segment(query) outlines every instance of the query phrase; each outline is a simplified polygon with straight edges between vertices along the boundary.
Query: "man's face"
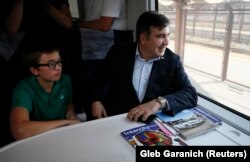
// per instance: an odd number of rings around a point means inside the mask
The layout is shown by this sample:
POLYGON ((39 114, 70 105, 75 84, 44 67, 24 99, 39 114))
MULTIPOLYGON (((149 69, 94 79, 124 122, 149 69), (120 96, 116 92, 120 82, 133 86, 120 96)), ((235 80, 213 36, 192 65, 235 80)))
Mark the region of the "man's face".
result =
POLYGON ((166 49, 168 45, 169 41, 169 37, 170 31, 169 26, 163 28, 151 27, 151 31, 150 35, 145 34, 147 33, 142 33, 140 37, 140 51, 144 59, 149 59, 163 56, 166 49))

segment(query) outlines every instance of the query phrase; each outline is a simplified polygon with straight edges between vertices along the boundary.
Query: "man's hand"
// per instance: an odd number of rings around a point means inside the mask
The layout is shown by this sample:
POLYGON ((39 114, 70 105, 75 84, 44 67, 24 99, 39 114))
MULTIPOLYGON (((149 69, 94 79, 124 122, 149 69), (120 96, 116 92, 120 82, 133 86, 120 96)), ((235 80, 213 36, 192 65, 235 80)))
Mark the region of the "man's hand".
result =
POLYGON ((92 103, 91 107, 92 111, 92 115, 97 118, 107 117, 107 113, 103 105, 100 101, 96 101, 92 103))
POLYGON ((76 114, 75 113, 73 109, 69 109, 67 112, 66 117, 67 120, 77 120, 76 114))
POLYGON ((127 118, 132 121, 138 121, 138 119, 141 115, 142 116, 142 120, 145 121, 147 120, 150 115, 154 114, 158 111, 161 106, 159 102, 158 102, 154 99, 148 102, 137 106, 132 109, 128 112, 127 118))

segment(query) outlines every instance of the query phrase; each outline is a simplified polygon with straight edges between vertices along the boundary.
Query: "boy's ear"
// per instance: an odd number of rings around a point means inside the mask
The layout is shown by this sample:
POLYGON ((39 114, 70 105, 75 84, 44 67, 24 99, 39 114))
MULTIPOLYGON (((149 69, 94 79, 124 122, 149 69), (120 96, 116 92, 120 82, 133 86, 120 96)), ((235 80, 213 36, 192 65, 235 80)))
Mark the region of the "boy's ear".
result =
POLYGON ((37 76, 38 75, 38 71, 37 68, 33 67, 30 67, 30 71, 33 75, 37 76))

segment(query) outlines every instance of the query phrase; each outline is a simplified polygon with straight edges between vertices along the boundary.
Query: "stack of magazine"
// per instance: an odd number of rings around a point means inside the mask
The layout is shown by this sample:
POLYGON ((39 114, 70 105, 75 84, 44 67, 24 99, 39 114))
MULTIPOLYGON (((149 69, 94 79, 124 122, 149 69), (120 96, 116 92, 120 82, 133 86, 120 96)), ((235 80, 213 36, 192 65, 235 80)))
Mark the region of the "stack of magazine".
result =
POLYGON ((149 124, 144 125, 131 129, 121 132, 121 134, 133 147, 140 146, 188 146, 184 141, 185 140, 209 132, 215 129, 222 124, 221 120, 213 116, 199 107, 194 107, 196 108, 188 109, 184 110, 174 116, 169 116, 162 112, 156 114, 157 118, 149 124))
POLYGON ((167 115, 162 112, 156 113, 157 117, 167 124, 166 127, 173 129, 176 134, 178 134, 185 139, 188 139, 211 131, 215 129, 222 124, 221 120, 213 116, 209 113, 205 111, 198 107, 195 107, 195 108, 184 110, 173 117, 167 115))

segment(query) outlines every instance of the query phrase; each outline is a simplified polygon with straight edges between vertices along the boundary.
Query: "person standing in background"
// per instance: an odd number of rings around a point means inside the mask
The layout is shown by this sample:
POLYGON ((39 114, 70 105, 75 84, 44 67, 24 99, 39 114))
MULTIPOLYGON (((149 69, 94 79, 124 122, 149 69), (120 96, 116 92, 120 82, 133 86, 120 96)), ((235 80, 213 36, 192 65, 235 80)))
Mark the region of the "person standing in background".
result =
MULTIPOLYGON (((80 47, 78 49, 74 48, 74 38, 72 29, 73 23, 71 13, 69 9, 69 5, 68 0, 13 0, 11 9, 8 15, 6 22, 6 30, 10 35, 14 35, 18 32, 26 32, 17 50, 10 60, 10 66, 13 66, 13 64, 18 65, 22 51, 29 47, 29 44, 37 40, 46 40, 52 42, 57 43, 62 57, 64 60, 64 72, 72 76, 73 71, 76 70, 74 66, 76 65, 75 61, 79 60, 81 51, 79 51, 80 47)), ((20 72, 16 72, 18 76, 20 72)), ((21 72, 24 69, 20 69, 21 72)), ((22 65, 19 66, 22 68, 22 65)), ((16 80, 20 79, 20 77, 16 80)))
POLYGON ((83 103, 84 107, 90 107, 90 81, 93 73, 96 68, 105 57, 109 49, 117 40, 116 33, 122 32, 127 30, 127 19, 126 4, 126 0, 79 0, 80 10, 80 19, 78 25, 81 31, 82 51, 83 69, 82 94, 81 98, 88 99, 88 101, 83 103))
POLYGON ((87 0, 83 0, 83 10, 84 12, 83 19, 84 20, 79 22, 79 27, 81 28, 85 28, 98 30, 107 32, 108 31, 112 29, 113 30, 125 30, 127 29, 126 8, 126 1, 124 0, 90 0, 92 1, 87 0))
POLYGON ((126 0, 95 0, 91 1, 87 0, 83 0, 83 6, 82 10, 84 11, 83 16, 83 20, 78 21, 78 24, 81 30, 82 40, 82 60, 93 60, 104 59, 108 50, 114 42, 115 37, 114 36, 114 31, 120 31, 127 30, 126 0))
POLYGON ((8 32, 11 34, 15 34, 17 32, 21 30, 28 31, 34 31, 39 32, 35 34, 39 34, 41 32, 46 32, 44 33, 42 34, 47 34, 46 31, 58 29, 61 27, 64 29, 70 29, 72 26, 72 19, 71 14, 69 9, 69 5, 67 0, 29 0, 31 1, 23 0, 13 0, 13 5, 8 17, 6 24, 8 32))

